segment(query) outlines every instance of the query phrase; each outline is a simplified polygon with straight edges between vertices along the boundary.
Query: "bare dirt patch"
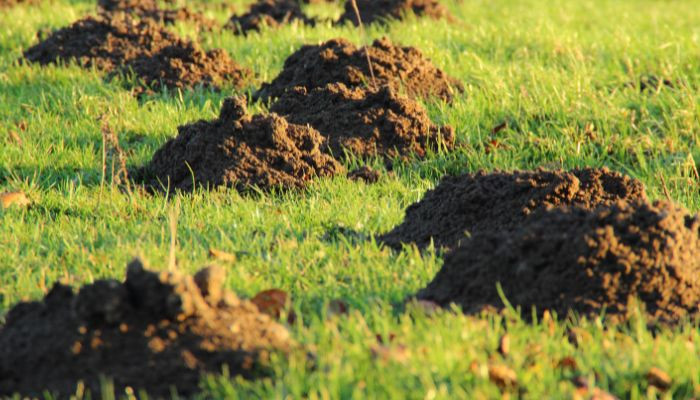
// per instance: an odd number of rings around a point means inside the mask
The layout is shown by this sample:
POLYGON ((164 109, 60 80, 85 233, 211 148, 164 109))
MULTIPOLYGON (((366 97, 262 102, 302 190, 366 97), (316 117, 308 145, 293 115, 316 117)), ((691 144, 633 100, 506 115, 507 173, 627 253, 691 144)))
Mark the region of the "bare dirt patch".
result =
POLYGON ((610 322, 620 322, 630 318, 637 305, 642 306, 651 320, 664 323, 673 323, 685 317, 698 315, 700 303, 700 218, 671 203, 622 202, 592 210, 575 207, 539 211, 513 230, 475 235, 447 256, 443 267, 434 279, 417 295, 420 299, 434 301, 442 305, 455 303, 468 312, 478 312, 488 307, 504 308, 495 284, 500 283, 506 298, 515 306, 521 306, 526 319, 534 306, 541 316, 544 310, 556 311, 562 318, 572 310, 580 315, 593 316, 604 312, 610 322))
POLYGON ((262 26, 275 27, 290 23, 299 22, 308 25, 315 26, 316 20, 307 16, 302 10, 298 0, 260 0, 251 5, 248 11, 244 14, 232 16, 226 26, 227 28, 232 29, 235 34, 244 35, 252 31, 260 31, 262 26))
POLYGON ((151 162, 138 174, 146 178, 146 182, 153 188, 166 188, 190 191, 196 186, 213 188, 219 186, 232 187, 244 192, 254 186, 264 189, 280 188, 287 189, 304 187, 312 178, 330 176, 343 171, 343 167, 331 157, 321 152, 325 139, 311 127, 294 124, 275 114, 250 116, 246 114, 245 100, 229 98, 225 101, 218 119, 211 121, 200 121, 180 127, 178 136, 170 140, 155 153, 151 162))
POLYGON ((494 232, 512 232, 532 213, 541 209, 574 205, 590 209, 598 206, 611 204, 618 200, 647 200, 643 183, 607 169, 586 169, 569 171, 547 171, 481 172, 454 177, 445 177, 436 187, 425 194, 423 199, 407 208, 404 222, 379 238, 383 243, 399 249, 402 243, 414 243, 420 248, 426 248, 433 239, 436 247, 454 248, 471 235, 494 232))
POLYGON ((413 155, 423 157, 429 149, 450 149, 454 147, 454 134, 452 128, 448 126, 438 127, 432 123, 425 110, 419 103, 399 95, 388 86, 377 89, 349 88, 340 82, 309 90, 301 86, 287 92, 270 107, 272 111, 284 116, 292 123, 312 126, 328 139, 328 146, 336 157, 342 157, 345 149, 359 157, 406 158, 413 155))
POLYGON ((258 310, 255 305, 223 289, 224 270, 216 267, 205 268, 193 277, 174 272, 152 272, 145 269, 139 260, 135 260, 127 267, 126 281, 100 280, 81 288, 77 294, 69 287, 57 283, 41 301, 19 303, 8 312, 4 326, 0 326, 0 395, 5 397, 17 392, 24 396, 43 397, 44 389, 64 398, 76 393, 80 380, 94 397, 100 397, 101 376, 112 379, 117 393, 123 393, 127 386, 137 391, 144 390, 152 397, 170 397, 172 387, 183 397, 197 393, 200 376, 204 373, 220 373, 226 364, 231 374, 252 378, 264 372, 264 366, 272 351, 288 352, 294 345, 286 329, 258 310))
POLYGON ((356 181, 362 181, 368 184, 372 184, 378 182, 381 177, 381 173, 379 171, 375 170, 368 166, 363 166, 348 172, 347 177, 349 180, 356 181))
MULTIPOLYGON (((362 22, 368 24, 385 21, 391 19, 401 20, 410 12, 420 17, 428 17, 436 19, 447 18, 451 18, 447 9, 437 0, 356 0, 362 22)), ((345 10, 338 21, 339 25, 350 21, 353 25, 358 25, 357 16, 350 0, 345 2, 345 10)))
POLYGON ((205 51, 193 42, 178 37, 150 19, 137 20, 125 14, 117 14, 109 16, 87 17, 78 21, 72 25, 54 32, 44 40, 24 52, 25 60, 43 65, 62 62, 75 62, 86 68, 94 67, 110 73, 133 73, 147 88, 141 88, 139 92, 150 88, 157 90, 163 87, 170 89, 176 88, 189 89, 197 86, 216 87, 226 84, 238 87, 243 86, 250 72, 238 65, 222 50, 205 51))
POLYGON ((463 87, 459 81, 449 76, 437 67, 417 49, 413 47, 403 47, 393 44, 387 37, 375 41, 371 46, 359 48, 345 39, 333 39, 318 45, 305 45, 286 59, 282 72, 271 82, 263 84, 255 97, 265 100, 279 97, 286 92, 300 86, 309 89, 325 86, 330 83, 342 83, 349 87, 373 85, 382 86, 388 85, 395 90, 405 90, 408 95, 426 98, 434 97, 450 102, 456 94, 463 91, 463 87), (372 73, 369 69, 366 50, 372 63, 372 73), (373 72, 376 81, 371 81, 373 72))
POLYGON ((193 11, 186 7, 171 9, 161 9, 155 0, 98 0, 98 8, 100 12, 109 16, 113 13, 128 13, 143 18, 148 18, 163 24, 173 24, 179 21, 186 21, 194 24, 198 27, 210 30, 216 26, 216 21, 206 18, 203 14, 193 11))

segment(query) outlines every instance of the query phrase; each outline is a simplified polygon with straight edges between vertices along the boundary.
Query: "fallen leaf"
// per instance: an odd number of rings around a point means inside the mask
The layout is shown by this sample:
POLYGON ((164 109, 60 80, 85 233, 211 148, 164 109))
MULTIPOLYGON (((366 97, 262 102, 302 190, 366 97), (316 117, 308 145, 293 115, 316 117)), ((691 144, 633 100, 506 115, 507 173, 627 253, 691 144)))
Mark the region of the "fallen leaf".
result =
POLYGON ((406 363, 409 359, 411 354, 408 348, 402 344, 397 345, 393 345, 389 346, 385 345, 373 345, 370 349, 373 357, 381 360, 387 362, 394 362, 402 364, 406 363))
POLYGON ((491 381, 497 385, 502 388, 511 387, 517 386, 517 375, 513 370, 506 366, 499 364, 491 364, 488 368, 488 374, 491 381))
POLYGON ((492 134, 496 134, 500 132, 508 127, 508 123, 506 122, 502 122, 494 127, 492 130, 492 134))
POLYGON ((650 386, 653 386, 660 390, 664 391, 671 387, 672 382, 671 378, 668 373, 656 367, 652 367, 649 371, 646 376, 647 381, 650 386))
POLYGON ((229 253, 219 250, 215 248, 210 248, 209 251, 209 257, 220 261, 233 263, 237 261, 237 258, 235 254, 229 253))
POLYGON ((280 318, 282 311, 288 308, 290 303, 289 296, 285 291, 278 289, 269 289, 259 293, 250 300, 256 305, 260 312, 267 314, 276 318, 280 318))
POLYGON ((508 334, 505 334, 500 337, 498 351, 503 357, 509 356, 508 355, 510 351, 510 339, 508 334))
POLYGON ((8 133, 8 135, 12 141, 16 144, 20 146, 22 146, 23 143, 19 135, 13 130, 9 130, 8 133))
POLYGON ((31 202, 24 193, 19 191, 13 192, 7 192, 0 194, 0 202, 3 208, 8 208, 12 206, 17 206, 21 207, 28 206, 31 202))

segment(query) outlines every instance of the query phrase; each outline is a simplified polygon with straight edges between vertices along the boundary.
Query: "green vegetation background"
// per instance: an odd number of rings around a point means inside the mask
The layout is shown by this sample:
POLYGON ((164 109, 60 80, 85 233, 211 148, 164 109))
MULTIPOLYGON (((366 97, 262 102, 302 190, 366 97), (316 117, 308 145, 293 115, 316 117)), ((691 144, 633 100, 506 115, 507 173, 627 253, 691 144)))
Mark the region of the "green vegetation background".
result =
MULTIPOLYGON (((122 278, 127 261, 139 254, 155 268, 166 266, 170 239, 168 219, 179 204, 177 259, 180 267, 190 272, 208 263, 209 247, 237 254, 238 262, 225 265, 229 272, 226 285, 244 297, 273 286, 289 292, 300 321, 291 327, 294 337, 317 353, 319 359, 313 368, 301 358, 275 361, 275 377, 250 383, 217 375, 204 380, 205 396, 284 398, 500 398, 500 389, 489 381, 485 367, 489 361, 507 365, 518 373, 519 388, 511 394, 530 398, 572 398, 575 388, 570 379, 575 375, 624 399, 700 397, 700 329, 689 324, 652 335, 641 321, 622 329, 605 329, 598 321, 578 322, 579 347, 567 340, 568 323, 527 325, 511 317, 472 318, 446 311, 430 318, 417 309, 402 307, 402 300, 426 284, 441 266, 441 255, 433 250, 421 255, 413 246, 396 253, 378 245, 372 237, 401 222, 404 210, 444 175, 477 170, 607 166, 644 181, 652 198, 664 198, 662 176, 672 198, 696 213, 700 207, 700 182, 696 174, 700 125, 700 8, 695 0, 660 1, 636 0, 538 1, 474 0, 445 2, 459 23, 415 19, 367 28, 371 39, 386 35, 396 42, 418 47, 442 69, 465 82, 466 93, 451 106, 435 102, 425 103, 433 120, 454 125, 461 147, 451 154, 431 154, 426 160, 402 163, 375 185, 350 182, 343 177, 318 181, 303 192, 241 196, 232 191, 204 192, 170 198, 140 194, 130 196, 111 186, 109 173, 102 188, 102 140, 99 117, 106 114, 133 166, 142 165, 164 141, 175 135, 177 126, 200 118, 212 119, 230 90, 162 93, 139 102, 117 81, 105 82, 100 73, 67 66, 43 68, 16 63, 24 49, 37 42, 36 31, 65 26, 95 10, 92 1, 58 0, 0 11, 0 191, 21 189, 35 202, 31 208, 0 211, 0 314, 18 301, 39 298, 57 279, 77 285, 104 277, 122 278), (651 366, 661 367, 673 377, 673 387, 663 396, 649 387, 644 376, 651 366), (639 79, 651 75, 670 79, 674 86, 640 92, 639 79), (351 305, 349 316, 326 316, 326 304, 339 298, 351 305), (376 357, 377 335, 395 335, 387 357, 376 357), (508 330, 512 351, 505 359, 496 353, 499 337, 508 330), (555 365, 564 357, 574 357, 578 372, 562 370, 555 365), (493 127, 507 121, 509 128, 494 134, 493 127)), ((363 39, 356 29, 323 23, 314 28, 295 25, 238 38, 228 32, 199 33, 185 23, 172 28, 209 48, 220 47, 258 74, 252 88, 278 74, 285 58, 301 45, 343 36, 360 45, 363 39)), ((206 13, 224 23, 229 14, 218 3, 201 1, 206 13)), ((308 10, 322 16, 338 16, 340 6, 314 6, 308 10)), ((241 11, 249 1, 232 1, 241 11)))

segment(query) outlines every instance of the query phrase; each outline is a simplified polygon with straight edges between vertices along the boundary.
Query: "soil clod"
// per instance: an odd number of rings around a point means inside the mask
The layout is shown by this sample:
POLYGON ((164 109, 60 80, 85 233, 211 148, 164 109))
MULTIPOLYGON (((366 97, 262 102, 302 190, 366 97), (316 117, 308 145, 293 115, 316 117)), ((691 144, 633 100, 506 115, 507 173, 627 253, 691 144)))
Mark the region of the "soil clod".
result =
POLYGON ((232 29, 235 34, 240 35, 245 35, 251 31, 259 31, 263 26, 276 27, 297 21, 307 25, 315 26, 316 20, 305 15, 302 10, 298 0, 260 0, 251 5, 249 11, 243 14, 232 16, 226 26, 227 28, 232 29))
POLYGON ((347 176, 349 180, 356 181, 363 181, 368 184, 372 184, 378 182, 381 177, 381 173, 375 170, 368 166, 364 166, 348 172, 347 176))
POLYGON ((325 86, 330 83, 342 83, 349 87, 365 86, 376 83, 377 86, 389 86, 396 90, 405 90, 408 95, 427 98, 435 97, 448 102, 452 101, 455 94, 463 91, 463 87, 459 81, 449 76, 437 67, 418 50, 413 47, 403 47, 395 45, 387 38, 375 40, 372 46, 359 48, 345 39, 334 39, 318 45, 305 45, 286 59, 282 72, 272 82, 263 84, 255 97, 265 100, 279 97, 299 86, 311 89, 325 86), (366 50, 371 61, 375 82, 373 82, 368 64, 366 50))
POLYGON ((218 87, 227 84, 241 88, 250 72, 237 65, 223 50, 214 50, 206 52, 193 42, 180 38, 166 30, 159 24, 149 19, 137 20, 126 14, 115 14, 110 16, 87 17, 68 27, 58 30, 36 45, 25 51, 24 56, 26 60, 43 65, 61 62, 76 62, 81 66, 87 68, 94 67, 110 73, 133 73, 140 83, 147 86, 139 91, 150 89, 158 90, 162 87, 170 89, 177 88, 190 89, 196 86, 218 87))
POLYGON ((609 205, 618 200, 647 200, 643 184, 639 181, 606 169, 586 169, 573 170, 569 172, 544 170, 505 172, 498 171, 490 173, 482 172, 454 177, 445 177, 434 189, 427 192, 421 200, 407 208, 404 222, 378 239, 391 247, 400 248, 402 243, 414 243, 421 249, 427 247, 433 239, 436 247, 454 248, 470 236, 483 233, 502 232, 511 232, 523 223, 527 216, 540 209, 574 205, 590 209, 603 205, 609 205))
POLYGON ((437 302, 441 305, 455 303, 469 313, 476 313, 486 307, 504 307, 496 286, 499 282, 505 296, 513 306, 521 307, 526 318, 534 307, 541 316, 544 310, 556 311, 562 318, 572 311, 580 315, 595 316, 603 312, 610 322, 620 322, 629 319, 640 305, 650 319, 665 323, 672 323, 700 313, 700 218, 671 203, 626 202, 621 201, 608 206, 602 206, 593 210, 575 207, 540 210, 510 231, 504 230, 475 235, 445 257, 445 264, 432 282, 418 293, 418 298, 437 302))
POLYGON ((43 300, 16 304, 8 313, 5 324, 0 327, 0 395, 7 396, 18 393, 24 396, 43 397, 46 390, 64 399, 75 393, 81 380, 94 397, 101 397, 101 376, 111 379, 117 392, 123 394, 127 386, 138 392, 144 390, 152 397, 171 397, 173 387, 180 396, 189 396, 196 393, 201 375, 205 373, 220 373, 225 364, 231 374, 252 378, 261 373, 271 351, 288 352, 295 346, 286 329, 259 311, 255 305, 222 288, 223 269, 209 268, 193 277, 174 272, 153 272, 144 268, 140 261, 134 260, 128 267, 126 281, 100 280, 81 288, 76 295, 70 287, 56 284, 43 300))
MULTIPOLYGON (((407 13, 411 12, 420 17, 424 16, 436 19, 449 18, 448 10, 437 0, 356 0, 362 23, 367 24, 384 21, 391 19, 403 19, 407 13)), ((345 2, 345 10, 339 19, 338 23, 342 24, 348 21, 355 25, 359 25, 355 11, 350 0, 345 2)))
POLYGON ((212 188, 219 186, 232 187, 244 192, 254 186, 267 190, 277 187, 287 189, 304 187, 312 178, 330 176, 343 171, 342 166, 331 157, 321 152, 325 139, 313 128, 292 123, 274 113, 267 115, 247 116, 245 100, 241 98, 230 98, 225 100, 218 119, 211 121, 200 121, 180 127, 178 136, 170 140, 157 151, 149 165, 139 172, 150 186, 157 189, 163 188, 191 191, 195 186, 212 188))
POLYGON ((400 96, 388 86, 377 89, 349 88, 340 82, 311 90, 300 86, 286 93, 270 107, 272 111, 285 116, 290 122, 302 125, 310 125, 327 138, 329 147, 336 157, 341 157, 346 150, 362 158, 378 156, 388 159, 398 157, 405 158, 411 155, 423 157, 429 149, 436 150, 440 148, 450 149, 454 147, 454 134, 452 128, 448 126, 439 127, 433 124, 422 106, 413 100, 400 96))

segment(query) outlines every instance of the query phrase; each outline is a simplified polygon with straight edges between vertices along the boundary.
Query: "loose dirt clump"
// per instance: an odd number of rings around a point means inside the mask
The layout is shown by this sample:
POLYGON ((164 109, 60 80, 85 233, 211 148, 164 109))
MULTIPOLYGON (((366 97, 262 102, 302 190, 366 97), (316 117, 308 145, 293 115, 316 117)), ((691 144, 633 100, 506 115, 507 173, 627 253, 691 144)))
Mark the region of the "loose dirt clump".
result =
POLYGON ((378 182, 381 177, 381 173, 375 170, 368 166, 363 166, 347 173, 347 177, 349 180, 356 181, 363 181, 368 184, 372 184, 378 182))
POLYGON ((607 169, 593 169, 588 168, 569 171, 547 171, 481 172, 454 177, 445 177, 434 189, 427 192, 421 200, 407 208, 404 222, 378 239, 391 247, 400 248, 402 243, 414 243, 421 249, 427 247, 433 240, 436 247, 454 248, 471 235, 495 232, 512 232, 534 211, 556 207, 573 205, 590 209, 603 205, 608 205, 620 200, 647 200, 643 183, 607 169))
POLYGON ((282 72, 271 82, 263 84, 256 94, 257 98, 264 100, 278 97, 298 86, 305 87, 309 90, 318 87, 322 87, 330 83, 342 83, 349 87, 367 86, 373 84, 380 86, 388 85, 396 90, 404 89, 408 95, 427 98, 436 97, 447 102, 451 102, 455 94, 463 91, 462 84, 439 69, 417 49, 413 47, 403 47, 395 45, 386 37, 374 41, 372 46, 359 48, 345 39, 334 39, 318 45, 305 45, 286 59, 282 72), (372 71, 370 71, 367 59, 367 52, 372 64, 372 71), (373 83, 372 72, 375 78, 373 83))
MULTIPOLYGON (((394 19, 402 20, 407 13, 411 12, 419 17, 426 16, 436 19, 449 18, 448 10, 437 0, 357 0, 357 5, 360 15, 362 23, 368 24, 394 19)), ((343 24, 350 20, 355 26, 359 25, 355 11, 351 1, 349 0, 345 2, 345 10, 338 20, 338 24, 343 24)))
POLYGON ((197 186, 205 187, 228 186, 244 192, 254 186, 267 190, 276 187, 288 189, 304 187, 313 177, 327 177, 343 171, 342 166, 331 157, 321 152, 324 141, 323 137, 311 127, 293 124, 277 114, 246 116, 245 100, 229 98, 224 102, 219 118, 213 121, 201 121, 179 127, 177 137, 170 140, 156 152, 150 164, 139 173, 151 187, 191 191, 197 186))
POLYGON ((307 25, 315 26, 316 20, 305 15, 302 10, 298 0, 260 0, 250 6, 249 11, 241 15, 233 15, 225 27, 232 29, 235 34, 240 35, 244 35, 251 31, 259 31, 262 26, 276 27, 297 21, 307 25))
POLYGON ((94 397, 101 397, 101 377, 112 379, 116 392, 123 394, 127 386, 138 392, 144 389, 150 396, 158 398, 171 397, 173 387, 180 396, 190 396, 196 393, 201 375, 205 373, 220 373, 225 364, 231 374, 252 378, 262 373, 270 352, 288 352, 295 346, 286 329, 258 310, 251 302, 242 300, 222 287, 225 276, 224 270, 217 267, 205 268, 193 277, 174 272, 152 272, 145 269, 140 261, 134 260, 127 267, 126 281, 100 280, 81 288, 77 294, 69 287, 57 283, 42 301, 18 303, 7 313, 5 325, 0 326, 0 396, 5 397, 16 393, 31 397, 43 397, 46 390, 65 398, 76 393, 80 380, 94 397))
POLYGON ((192 88, 199 85, 217 87, 225 83, 240 87, 250 73, 239 66, 222 50, 214 50, 206 52, 190 41, 180 38, 166 30, 159 24, 149 19, 137 20, 126 14, 115 14, 110 16, 87 17, 66 28, 60 29, 38 44, 25 51, 24 56, 26 60, 43 65, 61 62, 77 62, 80 66, 88 68, 93 67, 112 73, 133 73, 140 83, 154 89, 167 88, 192 88))
POLYGON ((148 18, 163 24, 173 24, 179 21, 185 21, 193 23, 198 27, 210 30, 216 26, 216 21, 207 18, 200 13, 193 11, 186 7, 174 9, 161 9, 155 0, 98 0, 98 9, 109 18, 114 13, 126 13, 143 18, 148 18))
POLYGON ((575 207, 539 211, 512 231, 493 232, 474 236, 446 257, 444 266, 430 284, 417 294, 420 299, 434 301, 442 305, 455 303, 468 312, 478 312, 486 308, 504 306, 495 286, 500 283, 506 298, 515 306, 520 306, 527 318, 534 306, 540 315, 546 310, 556 311, 562 317, 573 311, 581 315, 594 316, 604 312, 608 321, 617 322, 629 319, 640 305, 655 322, 670 323, 700 313, 700 218, 671 203, 621 202, 591 210, 575 207))
POLYGON ((398 157, 405 158, 411 155, 423 157, 428 149, 454 148, 454 134, 452 128, 448 126, 439 127, 433 124, 422 106, 413 100, 400 96, 389 87, 374 89, 357 88, 351 89, 339 82, 310 90, 300 86, 286 93, 270 107, 272 111, 284 116, 292 123, 312 126, 328 139, 328 146, 336 157, 341 157, 345 149, 362 158, 380 156, 388 159, 398 157))

